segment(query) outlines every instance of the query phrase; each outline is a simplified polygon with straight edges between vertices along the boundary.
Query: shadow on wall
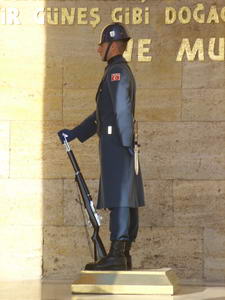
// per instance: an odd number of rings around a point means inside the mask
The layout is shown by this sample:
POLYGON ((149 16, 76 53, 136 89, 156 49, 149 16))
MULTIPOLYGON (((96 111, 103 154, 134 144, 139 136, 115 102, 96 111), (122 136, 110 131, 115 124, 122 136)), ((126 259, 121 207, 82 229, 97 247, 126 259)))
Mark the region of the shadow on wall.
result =
MULTIPOLYGON (((74 174, 65 150, 58 139, 57 132, 63 128, 73 128, 95 109, 95 95, 97 86, 104 68, 97 55, 97 43, 100 32, 100 26, 96 28, 86 25, 61 25, 59 17, 59 25, 52 25, 46 24, 46 68, 43 115, 44 120, 43 125, 44 136, 43 141, 43 223, 43 277, 54 279, 75 279, 79 271, 88 262, 92 261, 92 245, 87 237, 92 231, 84 227, 84 220, 78 196, 77 189, 74 183, 74 174)), ((96 200, 99 173, 98 168, 98 149, 97 138, 93 137, 84 144, 74 140, 71 144, 87 183, 96 200)), ((76 3, 62 4, 58 1, 54 6, 61 7, 83 7, 81 1, 76 1, 76 3)), ((45 7, 49 7, 50 3, 46 2, 45 7)), ((106 233, 103 227, 102 236, 106 233)), ((52 23, 55 15, 51 15, 52 23)))

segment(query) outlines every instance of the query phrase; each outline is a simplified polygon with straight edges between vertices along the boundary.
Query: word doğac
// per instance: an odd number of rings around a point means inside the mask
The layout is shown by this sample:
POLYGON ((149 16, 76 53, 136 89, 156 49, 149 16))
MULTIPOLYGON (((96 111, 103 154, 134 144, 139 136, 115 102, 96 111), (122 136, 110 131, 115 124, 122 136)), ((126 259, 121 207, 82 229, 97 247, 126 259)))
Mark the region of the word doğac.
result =
POLYGON ((180 7, 182 8, 166 7, 165 10, 165 24, 174 24, 175 22, 179 22, 182 24, 187 24, 191 22, 192 20, 196 22, 201 24, 206 23, 210 24, 211 23, 220 23, 221 21, 225 22, 225 6, 220 9, 213 5, 208 8, 210 9, 206 12, 204 4, 200 3, 199 3, 192 9, 186 6, 180 7))

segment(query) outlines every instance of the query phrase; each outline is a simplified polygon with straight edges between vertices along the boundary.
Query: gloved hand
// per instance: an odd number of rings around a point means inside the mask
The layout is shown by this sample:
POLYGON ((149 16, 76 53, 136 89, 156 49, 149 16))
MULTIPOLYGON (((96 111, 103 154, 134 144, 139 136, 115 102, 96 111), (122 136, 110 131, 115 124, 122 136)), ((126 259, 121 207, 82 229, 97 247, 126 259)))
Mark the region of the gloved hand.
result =
POLYGON ((60 139, 62 144, 64 143, 64 140, 63 133, 67 135, 67 141, 69 142, 76 138, 77 138, 77 134, 76 132, 77 132, 76 128, 75 128, 71 130, 67 129, 63 129, 58 132, 58 135, 60 139))

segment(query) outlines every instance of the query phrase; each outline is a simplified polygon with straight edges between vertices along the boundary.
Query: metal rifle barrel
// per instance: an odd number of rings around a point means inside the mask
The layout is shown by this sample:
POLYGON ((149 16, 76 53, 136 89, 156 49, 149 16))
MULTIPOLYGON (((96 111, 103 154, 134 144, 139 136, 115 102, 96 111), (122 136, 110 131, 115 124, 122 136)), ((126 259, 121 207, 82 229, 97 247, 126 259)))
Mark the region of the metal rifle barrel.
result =
POLYGON ((85 192, 88 197, 91 201, 90 193, 88 188, 86 184, 82 174, 80 170, 79 166, 74 155, 73 151, 72 150, 68 151, 67 152, 67 153, 72 164, 75 171, 75 174, 77 178, 79 175, 79 178, 81 182, 80 182, 84 188, 85 190, 85 192))
POLYGON ((90 202, 92 199, 88 188, 86 184, 75 157, 73 151, 71 150, 69 151, 67 151, 67 153, 75 171, 76 178, 78 185, 80 191, 83 198, 83 199, 87 199, 85 200, 84 201, 85 207, 87 210, 88 211, 90 220, 93 226, 97 231, 99 226, 94 215, 94 213, 90 207, 90 202), (87 205, 85 202, 88 201, 89 201, 89 203, 87 205))

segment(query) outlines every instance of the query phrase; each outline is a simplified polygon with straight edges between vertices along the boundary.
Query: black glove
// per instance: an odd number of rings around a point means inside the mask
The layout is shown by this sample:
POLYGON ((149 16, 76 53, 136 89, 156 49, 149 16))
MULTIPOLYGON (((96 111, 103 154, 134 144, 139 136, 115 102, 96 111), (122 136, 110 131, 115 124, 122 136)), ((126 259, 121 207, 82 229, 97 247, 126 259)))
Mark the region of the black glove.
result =
POLYGON ((63 145, 65 139, 64 138, 63 133, 67 135, 66 139, 67 139, 68 142, 72 141, 73 139, 77 138, 77 134, 76 132, 77 132, 76 128, 75 128, 71 130, 67 129, 63 129, 58 132, 58 135, 63 145))

